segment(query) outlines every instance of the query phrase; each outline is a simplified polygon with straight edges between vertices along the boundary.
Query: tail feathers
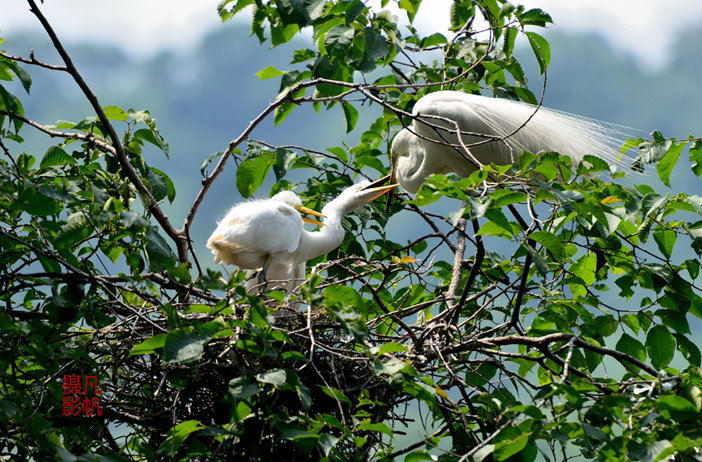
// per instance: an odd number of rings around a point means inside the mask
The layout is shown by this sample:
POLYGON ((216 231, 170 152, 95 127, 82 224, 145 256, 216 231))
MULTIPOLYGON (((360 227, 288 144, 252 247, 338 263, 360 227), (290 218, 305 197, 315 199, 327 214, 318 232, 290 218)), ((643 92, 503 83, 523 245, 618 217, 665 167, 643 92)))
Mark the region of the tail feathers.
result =
POLYGON ((235 265, 236 263, 235 255, 242 250, 242 247, 238 245, 225 240, 224 240, 222 234, 209 239, 206 246, 211 250, 214 255, 214 261, 218 264, 222 263, 235 265))

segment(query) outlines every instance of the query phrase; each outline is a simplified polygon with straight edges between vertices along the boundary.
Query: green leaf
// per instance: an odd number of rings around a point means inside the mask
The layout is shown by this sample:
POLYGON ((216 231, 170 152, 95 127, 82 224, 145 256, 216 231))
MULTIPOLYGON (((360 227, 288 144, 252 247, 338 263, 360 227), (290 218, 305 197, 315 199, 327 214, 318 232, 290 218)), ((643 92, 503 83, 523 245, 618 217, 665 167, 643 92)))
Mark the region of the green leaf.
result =
POLYGON ((683 334, 690 334, 690 327, 685 313, 671 309, 664 309, 662 310, 657 310, 655 313, 667 327, 671 329, 676 333, 683 334))
POLYGON ((166 140, 160 135, 159 131, 154 128, 143 128, 138 130, 134 133, 134 137, 148 142, 154 145, 160 149, 168 158, 169 155, 169 146, 166 140))
POLYGON ((550 232, 546 231, 536 231, 529 234, 529 238, 539 243, 549 250, 556 260, 562 260, 565 254, 565 248, 561 240, 557 236, 550 232))
POLYGON ((653 132, 651 136, 655 139, 652 141, 646 141, 639 144, 639 150, 633 164, 634 168, 641 169, 641 166, 659 161, 661 159, 665 156, 672 142, 671 140, 665 140, 659 132, 653 132))
POLYGON ((75 244, 89 237, 93 231, 93 227, 86 216, 84 212, 77 212, 68 216, 67 222, 56 235, 54 238, 54 247, 58 249, 69 248, 75 244))
POLYGON ((304 27, 309 25, 320 16, 326 3, 325 0, 274 0, 281 18, 285 24, 295 24, 300 27, 304 27))
POLYGON ((346 101, 342 101, 342 107, 344 112, 346 123, 346 134, 353 130, 357 122, 359 116, 358 111, 354 108, 352 104, 346 101))
POLYGON ((375 423, 371 423, 369 419, 367 419, 358 426, 358 430, 367 430, 375 432, 380 432, 390 436, 394 435, 393 434, 392 429, 386 424, 382 422, 375 423))
POLYGON ((702 141, 698 140, 695 140, 689 150, 689 159, 691 163, 691 168, 694 174, 698 177, 702 175, 702 141))
POLYGON ((493 208, 489 208, 485 210, 484 215, 489 220, 508 232, 511 235, 513 232, 512 227, 509 222, 505 215, 498 209, 493 208))
POLYGON ((146 236, 146 250, 152 270, 159 270, 165 267, 171 266, 174 258, 174 254, 168 244, 165 240, 154 227, 150 227, 147 231, 146 236), (167 263, 171 263, 171 265, 164 265, 167 263))
POLYGON ((466 371, 465 376, 465 381, 470 385, 474 387, 480 387, 490 382, 498 371, 496 363, 485 361, 487 362, 483 362, 474 369, 472 368, 466 371))
POLYGON ((254 3, 254 0, 223 0, 218 6, 218 14, 220 15, 222 22, 224 22, 232 18, 236 14, 244 9, 248 6, 254 3), (226 5, 232 2, 235 2, 235 4, 230 11, 226 10, 226 5))
POLYGON ((66 153, 63 149, 58 146, 51 146, 47 151, 42 160, 40 164, 40 168, 45 168, 59 166, 70 165, 74 165, 78 162, 72 157, 66 153))
MULTIPOLYGON (((209 172, 207 170, 208 165, 212 162, 217 158, 223 155, 223 151, 218 151, 220 152, 215 152, 205 157, 201 164, 200 171, 202 176, 204 177, 208 176, 209 172)), ((235 152, 236 153, 238 152, 238 148, 235 152)))
POLYGON ((204 428, 200 421, 194 420, 188 420, 182 422, 169 430, 168 436, 159 447, 159 453, 164 454, 169 454, 171 460, 173 460, 173 456, 180 448, 187 439, 188 439, 189 435, 204 428))
POLYGON ((165 184, 166 190, 166 197, 172 204, 176 195, 176 190, 173 182, 170 177, 166 175, 163 171, 154 167, 149 167, 149 171, 147 176, 152 173, 158 175, 165 184))
POLYGON ((360 0, 352 0, 351 2, 346 4, 344 8, 345 10, 344 16, 346 25, 351 25, 362 12, 366 9, 366 5, 360 0))
POLYGON ((344 403, 350 406, 352 405, 352 401, 339 390, 335 388, 326 386, 320 386, 320 389, 327 395, 332 398, 336 400, 344 403))
POLYGON ((116 106, 109 105, 103 108, 103 111, 108 119, 126 121, 128 118, 128 114, 122 109, 116 106))
POLYGON ((648 355, 651 359, 651 363, 657 370, 667 366, 673 358, 675 350, 676 341, 665 326, 658 325, 651 328, 648 333, 645 344, 648 355))
POLYGON ((339 147, 331 147, 326 150, 335 156, 340 160, 345 163, 348 162, 348 157, 347 153, 343 148, 339 147))
POLYGON ((526 202, 528 195, 522 192, 511 191, 503 189, 499 189, 490 195, 491 205, 495 207, 501 207, 512 204, 526 202))
POLYGON ((391 376, 408 366, 402 361, 394 358, 383 362, 377 359, 374 362, 373 367, 373 371, 375 375, 379 376, 385 374, 391 376))
POLYGON ((526 433, 515 427, 507 427, 498 435, 497 439, 499 442, 495 445, 494 454, 495 460, 500 461, 505 460, 512 456, 517 454, 524 449, 529 441, 530 434, 526 433))
POLYGON ((264 80, 280 76, 285 74, 284 72, 279 70, 272 66, 268 66, 255 74, 259 79, 264 80))
POLYGON ((236 172, 236 182, 237 188, 242 197, 248 198, 262 185, 268 174, 276 159, 271 155, 265 155, 246 159, 240 164, 236 172))
POLYGON ((406 352, 407 348, 403 345, 395 342, 389 342, 384 344, 380 347, 378 351, 378 355, 382 355, 387 353, 400 352, 406 352))
POLYGON ((670 187, 670 176, 676 164, 685 145, 685 143, 672 142, 667 149, 666 153, 657 164, 657 169, 659 177, 666 186, 670 187))
POLYGON ((160 201, 166 197, 168 190, 165 178, 165 173, 163 176, 156 172, 152 169, 147 170, 147 178, 148 183, 151 187, 151 192, 154 198, 157 202, 160 201))
POLYGON ((164 347, 166 339, 169 334, 164 333, 160 334, 157 334, 150 338, 136 345, 130 350, 129 354, 130 356, 137 355, 149 354, 154 353, 159 349, 164 347))
POLYGON ((663 255, 666 259, 670 259, 672 254, 673 247, 677 239, 677 234, 675 231, 663 228, 662 226, 659 226, 654 230, 653 235, 654 239, 659 249, 663 255))
POLYGON ((299 398, 305 410, 308 411, 311 407, 312 403, 312 399, 310 390, 305 384, 301 382, 297 384, 296 389, 299 398))
POLYGON ((15 203, 20 209, 34 216, 48 216, 57 213, 61 210, 61 204, 57 201, 43 195, 39 192, 37 188, 32 186, 22 191, 15 203))
MULTIPOLYGON (((0 110, 4 110, 9 113, 24 116, 24 109, 19 99, 12 94, 6 91, 4 87, 0 84, 0 110)), ((18 132, 24 123, 19 119, 16 118, 12 120, 15 127, 15 131, 18 132)), ((0 116, 0 127, 1 127, 5 116, 0 116)))
POLYGON ((700 367, 702 364, 702 354, 698 346, 687 336, 679 334, 675 334, 675 338, 678 345, 678 349, 689 363, 694 366, 700 367))
POLYGON ((636 339, 624 333, 620 338, 616 345, 616 349, 624 353, 628 354, 637 359, 645 363, 646 357, 646 352, 643 344, 636 339))
POLYGON ((267 372, 261 373, 256 375, 256 381, 263 383, 267 383, 278 387, 286 383, 287 377, 286 371, 282 369, 276 369, 267 372))
POLYGON ((336 445, 340 438, 332 435, 328 433, 322 433, 317 444, 322 451, 325 456, 328 456, 331 451, 336 445))
POLYGON ((541 9, 536 8, 527 11, 517 16, 521 26, 532 25, 541 27, 545 27, 548 23, 553 23, 552 17, 541 9))
POLYGON ((422 39, 420 43, 420 48, 424 49, 432 47, 439 45, 447 44, 448 42, 447 38, 443 34, 435 33, 431 35, 422 39))
POLYGON ((546 39, 539 35, 533 32, 525 32, 533 51, 539 66, 540 74, 544 74, 550 62, 550 46, 546 39))
POLYGON ((581 280, 584 284, 574 283, 568 284, 574 296, 583 296, 586 294, 587 288, 593 284, 595 280, 595 272, 597 261, 596 253, 589 253, 582 256, 574 263, 570 266, 570 273, 581 280))
MULTIPOLYGON (((284 102, 274 110, 274 124, 278 125, 284 121, 287 117, 297 106, 297 104, 290 102, 284 102)), ((294 93, 292 96, 294 98, 298 98, 304 96, 305 91, 304 87, 294 93)))
POLYGON ((409 19, 410 23, 412 23, 417 12, 421 0, 399 0, 398 6, 406 11, 409 19))
POLYGON ((168 363, 185 363, 199 360, 204 352, 204 341, 197 335, 187 333, 181 329, 168 333, 164 343, 164 350, 163 354, 164 360, 168 363))
MULTIPOLYGON (((30 74, 15 62, 4 58, 0 58, 0 62, 11 69, 14 74, 19 78, 22 85, 27 94, 29 94, 32 81, 30 74)), ((2 41, 0 38, 0 43, 2 41)))
POLYGON ((377 59, 386 55, 389 51, 385 38, 371 27, 366 27, 363 32, 363 40, 364 42, 363 55, 361 59, 355 66, 356 69, 361 72, 366 73, 370 72, 376 68, 377 64, 377 59))
POLYGON ((249 376, 244 377, 240 377, 230 380, 228 387, 229 387, 229 392, 235 400, 243 400, 258 393, 262 390, 255 379, 249 376))
POLYGON ((353 39, 355 31, 355 28, 345 25, 338 25, 329 30, 324 40, 324 44, 325 48, 329 54, 334 55, 345 52, 345 51, 350 45, 353 39))
POLYGON ((682 397, 673 395, 665 395, 658 398, 657 405, 659 409, 665 409, 685 413, 698 414, 699 412, 695 404, 688 400, 682 397))

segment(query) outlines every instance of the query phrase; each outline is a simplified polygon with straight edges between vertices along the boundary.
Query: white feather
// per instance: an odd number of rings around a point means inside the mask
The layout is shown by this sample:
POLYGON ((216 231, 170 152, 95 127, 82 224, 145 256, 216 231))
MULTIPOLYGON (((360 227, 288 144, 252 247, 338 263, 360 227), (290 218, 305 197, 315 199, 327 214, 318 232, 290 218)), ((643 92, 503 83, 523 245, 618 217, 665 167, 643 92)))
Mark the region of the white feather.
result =
POLYGON ((437 91, 420 98, 414 106, 413 114, 418 117, 410 126, 401 130, 393 141, 391 149, 397 179, 408 192, 415 193, 430 174, 452 172, 464 177, 486 164, 508 165, 515 162, 521 150, 537 153, 543 151, 555 151, 568 156, 577 164, 587 153, 599 157, 613 165, 626 166, 626 161, 620 160, 618 148, 626 137, 626 130, 622 127, 575 115, 510 100, 493 98, 453 91, 437 91), (461 137, 457 135, 456 125, 461 130, 461 137))

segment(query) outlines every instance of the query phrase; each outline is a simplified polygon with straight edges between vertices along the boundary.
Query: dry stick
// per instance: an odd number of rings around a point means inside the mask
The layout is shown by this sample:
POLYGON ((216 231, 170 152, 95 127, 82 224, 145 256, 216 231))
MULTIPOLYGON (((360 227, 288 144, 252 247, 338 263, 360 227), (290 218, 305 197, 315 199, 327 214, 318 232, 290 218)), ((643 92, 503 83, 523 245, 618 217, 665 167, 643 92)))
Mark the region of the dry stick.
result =
MULTIPOLYGON (((514 306, 508 325, 513 326, 520 335, 522 332, 518 324, 520 312, 524 294, 526 291, 526 285, 529 277, 529 273, 533 258, 530 252, 527 251, 525 259, 522 277, 516 300, 514 306)), ((529 230, 529 227, 518 212, 514 206, 511 203, 508 207, 517 221, 523 229, 526 234, 529 230)), ((533 248, 535 248, 535 242, 531 239, 527 239, 527 244, 533 248)))
POLYGON ((449 324, 453 325, 457 324, 462 309, 466 301, 471 288, 482 265, 485 253, 485 249, 483 243, 482 238, 479 234, 478 236, 479 226, 477 219, 473 219, 472 222, 476 240, 476 250, 475 259, 459 302, 454 309, 449 324))
POLYGON ((127 177, 137 190, 148 202, 148 209, 165 232, 174 242, 177 248, 180 262, 187 262, 187 244, 184 234, 173 227, 169 220, 139 176, 137 172, 131 164, 118 135, 114 127, 104 112, 97 98, 80 74, 46 18, 37 6, 34 0, 27 0, 31 11, 38 19, 49 36, 56 50, 66 65, 66 70, 72 77, 91 105, 101 123, 105 128, 115 150, 115 156, 127 177))
MULTIPOLYGON (((571 338, 575 338, 574 342, 576 346, 601 354, 610 356, 621 362, 628 362, 640 368, 653 376, 658 376, 657 370, 628 354, 608 348, 595 345, 585 341, 574 334, 564 332, 560 333, 548 334, 541 337, 529 337, 518 335, 497 337, 480 341, 480 345, 502 346, 505 345, 521 345, 530 346, 538 349, 543 352, 547 351, 548 345, 555 342, 569 342, 571 338)), ((444 353, 452 353, 462 351, 464 347, 470 347, 478 342, 470 341, 451 346, 444 350, 444 353)), ((557 359, 563 363, 561 359, 557 359)))
POLYGON ((452 271, 452 277, 448 289, 445 294, 447 307, 448 310, 452 310, 456 309, 456 304, 454 300, 457 292, 461 277, 464 255, 466 247, 465 231, 466 219, 461 217, 458 222, 457 228, 459 232, 457 238, 456 249, 454 255, 454 263, 452 271))
POLYGON ((0 51, 0 56, 1 56, 7 59, 28 64, 37 65, 37 66, 53 70, 62 71, 68 71, 68 68, 66 66, 54 65, 46 63, 39 61, 34 58, 33 49, 30 53, 30 58, 25 58, 20 56, 16 56, 10 55, 0 51))
POLYGON ((26 117, 0 110, 0 114, 14 119, 21 120, 22 122, 35 128, 51 137, 57 137, 71 139, 76 139, 87 143, 91 143, 104 150, 112 154, 116 154, 115 148, 111 145, 97 138, 92 134, 85 134, 62 131, 58 131, 50 129, 26 117))

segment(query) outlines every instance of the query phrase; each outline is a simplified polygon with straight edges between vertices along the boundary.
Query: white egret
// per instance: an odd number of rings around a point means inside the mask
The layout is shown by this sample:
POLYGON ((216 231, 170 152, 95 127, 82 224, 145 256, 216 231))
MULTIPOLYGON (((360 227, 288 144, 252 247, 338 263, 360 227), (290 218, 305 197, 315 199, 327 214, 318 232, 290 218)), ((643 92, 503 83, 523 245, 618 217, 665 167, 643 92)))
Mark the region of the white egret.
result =
POLYGON ((424 96, 416 102, 412 113, 417 117, 410 126, 403 129, 394 138, 391 148, 393 174, 391 182, 398 181, 407 192, 415 193, 430 174, 453 172, 464 178, 485 164, 509 165, 516 161, 520 150, 536 153, 542 151, 555 151, 568 156, 577 164, 585 155, 591 154, 611 163, 622 163, 617 158, 619 153, 618 148, 624 137, 621 127, 563 112, 505 99, 493 98, 454 91, 438 91, 424 96))
POLYGON ((320 222, 301 216, 300 212, 307 213, 322 217, 319 213, 302 206, 300 198, 291 191, 283 191, 269 199, 245 202, 234 206, 219 223, 207 243, 207 247, 211 249, 216 263, 232 264, 244 269, 262 269, 261 277, 265 278, 268 267, 281 256, 289 255, 297 250, 303 229, 303 222, 321 224, 320 222))
MULTIPOLYGON (((345 233, 341 223, 342 217, 368 203, 399 185, 393 184, 382 186, 376 186, 377 183, 387 181, 383 179, 373 183, 364 181, 347 188, 339 195, 322 208, 323 226, 319 231, 309 231, 302 229, 299 240, 299 244, 295 250, 287 253, 278 253, 272 260, 267 270, 267 278, 272 281, 286 281, 285 286, 290 291, 304 279, 307 261, 332 251, 342 243, 345 233)), ((287 231, 283 228, 278 228, 278 232, 283 233, 287 231)))

